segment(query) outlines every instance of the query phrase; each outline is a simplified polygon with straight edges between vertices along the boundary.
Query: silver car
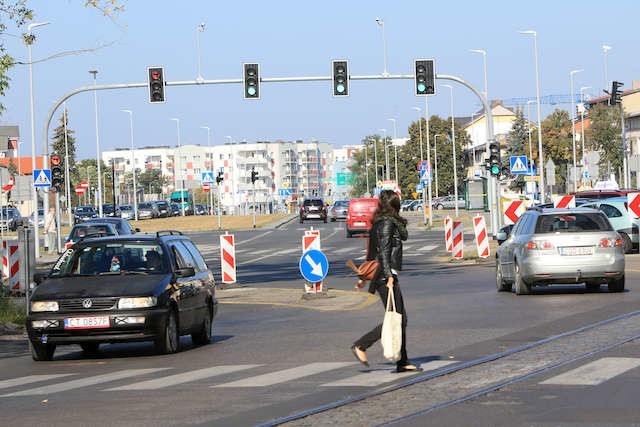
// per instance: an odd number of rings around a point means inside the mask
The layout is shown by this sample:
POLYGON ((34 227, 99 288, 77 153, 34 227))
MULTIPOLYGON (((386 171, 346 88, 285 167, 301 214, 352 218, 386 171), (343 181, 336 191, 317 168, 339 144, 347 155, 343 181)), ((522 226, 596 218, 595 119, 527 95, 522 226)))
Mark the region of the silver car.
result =
POLYGON ((516 223, 508 236, 504 230, 496 233, 496 240, 505 240, 496 250, 496 283, 498 291, 511 291, 513 284, 517 295, 530 293, 532 286, 562 283, 585 283, 587 290, 598 290, 602 283, 607 283, 610 292, 622 292, 625 288, 625 260, 623 242, 620 236, 613 228, 606 216, 600 211, 588 208, 559 209, 549 208, 533 208, 526 211, 516 223))

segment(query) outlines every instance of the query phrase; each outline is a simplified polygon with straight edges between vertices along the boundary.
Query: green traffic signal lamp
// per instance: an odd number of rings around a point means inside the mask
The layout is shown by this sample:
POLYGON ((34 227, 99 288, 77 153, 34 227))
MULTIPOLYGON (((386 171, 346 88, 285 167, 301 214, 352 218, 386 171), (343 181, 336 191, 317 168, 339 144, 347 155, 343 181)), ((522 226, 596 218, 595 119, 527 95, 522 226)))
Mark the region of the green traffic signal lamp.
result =
POLYGON ((349 88, 348 83, 349 79, 348 74, 348 60, 332 60, 332 70, 333 92, 333 97, 348 96, 349 94, 349 88))
POLYGON ((415 96, 420 96, 435 95, 435 74, 434 59, 421 59, 419 60, 414 60, 414 70, 415 92, 415 96))
POLYGON ((259 63, 243 63, 244 79, 244 99, 259 99, 260 95, 259 84, 260 84, 259 67, 259 63))
POLYGON ((500 169, 499 165, 492 165, 490 169, 491 174, 496 176, 499 175, 500 175, 500 169))

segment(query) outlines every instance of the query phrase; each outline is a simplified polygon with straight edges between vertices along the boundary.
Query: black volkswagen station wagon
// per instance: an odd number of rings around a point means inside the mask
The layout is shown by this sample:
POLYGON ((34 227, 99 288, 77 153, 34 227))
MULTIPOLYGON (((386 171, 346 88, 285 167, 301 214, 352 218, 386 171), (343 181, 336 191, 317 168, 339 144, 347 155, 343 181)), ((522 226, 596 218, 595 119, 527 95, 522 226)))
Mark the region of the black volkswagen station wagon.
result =
POLYGON ((165 354, 178 352, 180 335, 190 334, 195 345, 205 345, 211 341, 212 322, 217 312, 213 275, 193 242, 179 231, 168 230, 155 233, 88 238, 80 241, 65 251, 46 275, 35 275, 37 286, 30 301, 30 310, 26 322, 32 356, 35 361, 52 360, 57 345, 79 344, 85 353, 96 353, 102 343, 141 341, 153 341, 158 352, 165 354))

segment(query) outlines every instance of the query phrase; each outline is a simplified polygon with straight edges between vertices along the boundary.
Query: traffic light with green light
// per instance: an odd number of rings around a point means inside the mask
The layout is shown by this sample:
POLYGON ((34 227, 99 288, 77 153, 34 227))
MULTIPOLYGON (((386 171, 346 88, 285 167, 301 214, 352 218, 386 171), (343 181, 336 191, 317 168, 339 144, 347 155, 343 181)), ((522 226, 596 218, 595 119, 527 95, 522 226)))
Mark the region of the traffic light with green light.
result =
POLYGON ((243 63, 244 80, 243 78, 244 86, 244 99, 260 99, 260 87, 259 64, 257 63, 243 63))
POLYGON ((501 172, 500 146, 499 143, 495 141, 491 141, 489 145, 489 170, 492 176, 500 176, 501 172))
POLYGON ((344 60, 332 60, 332 65, 333 96, 336 97, 349 95, 349 82, 348 65, 348 61, 344 60))
POLYGON ((415 96, 420 96, 435 95, 435 74, 434 59, 421 59, 414 61, 414 70, 415 92, 415 96))

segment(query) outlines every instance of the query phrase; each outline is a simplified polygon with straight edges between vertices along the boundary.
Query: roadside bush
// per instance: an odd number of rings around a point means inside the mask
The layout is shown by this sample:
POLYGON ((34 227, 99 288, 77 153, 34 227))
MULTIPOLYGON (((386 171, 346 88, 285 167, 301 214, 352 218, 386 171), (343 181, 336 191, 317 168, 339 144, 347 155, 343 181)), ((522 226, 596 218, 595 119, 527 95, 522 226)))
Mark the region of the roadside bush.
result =
POLYGON ((24 324, 26 317, 26 310, 23 304, 18 304, 8 290, 3 285, 0 289, 0 323, 9 322, 21 325, 24 324))

